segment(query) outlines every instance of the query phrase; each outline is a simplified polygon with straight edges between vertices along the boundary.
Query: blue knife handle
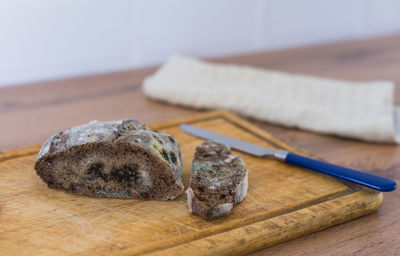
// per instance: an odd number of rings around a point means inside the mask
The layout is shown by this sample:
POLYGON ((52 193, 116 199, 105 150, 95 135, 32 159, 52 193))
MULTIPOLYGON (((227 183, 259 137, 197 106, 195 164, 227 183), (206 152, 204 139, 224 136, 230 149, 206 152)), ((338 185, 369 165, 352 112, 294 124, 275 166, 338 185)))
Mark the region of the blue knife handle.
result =
POLYGON ((394 190, 397 186, 396 182, 388 178, 383 177, 368 173, 359 171, 352 169, 340 166, 317 160, 309 158, 289 152, 285 158, 285 162, 294 165, 313 170, 319 172, 354 183, 373 189, 386 192, 394 190))

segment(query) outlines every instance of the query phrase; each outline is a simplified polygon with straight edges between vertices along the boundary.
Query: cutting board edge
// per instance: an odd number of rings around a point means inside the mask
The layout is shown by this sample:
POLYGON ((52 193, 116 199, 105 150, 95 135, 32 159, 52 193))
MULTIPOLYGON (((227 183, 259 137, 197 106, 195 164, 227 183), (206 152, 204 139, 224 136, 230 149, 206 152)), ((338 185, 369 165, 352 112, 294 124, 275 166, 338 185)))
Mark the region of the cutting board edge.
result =
POLYGON ((30 155, 38 153, 41 147, 41 144, 37 144, 35 145, 25 146, 17 148, 9 149, 4 150, 0 151, 0 162, 8 160, 14 158, 30 155))
POLYGON ((280 138, 277 138, 264 130, 255 126, 242 118, 238 115, 234 113, 227 110, 213 110, 193 115, 185 116, 178 118, 160 121, 148 124, 151 129, 162 129, 171 126, 175 126, 179 124, 186 123, 194 123, 197 121, 203 121, 207 119, 211 119, 219 117, 223 118, 227 121, 233 123, 238 126, 267 141, 282 149, 289 149, 294 152, 304 155, 311 155, 303 150, 296 148, 289 144, 285 142, 280 138))
MULTIPOLYGON (((383 202, 383 193, 377 192, 362 190, 340 197, 278 216, 243 226, 213 235, 205 237, 172 247, 162 249, 152 252, 144 253, 149 256, 164 255, 188 255, 187 253, 193 252, 197 255, 243 255, 263 249, 307 235, 351 220, 374 212, 379 209, 383 202), (312 212, 320 212, 325 211, 325 215, 313 216, 312 212), (269 240, 264 239, 265 237, 274 238, 269 240), (300 217, 304 221, 298 221, 300 217), (283 222, 286 225, 278 225, 283 222), (346 212, 352 214, 345 214, 346 212)), ((144 252, 131 253, 123 255, 140 255, 144 252)))

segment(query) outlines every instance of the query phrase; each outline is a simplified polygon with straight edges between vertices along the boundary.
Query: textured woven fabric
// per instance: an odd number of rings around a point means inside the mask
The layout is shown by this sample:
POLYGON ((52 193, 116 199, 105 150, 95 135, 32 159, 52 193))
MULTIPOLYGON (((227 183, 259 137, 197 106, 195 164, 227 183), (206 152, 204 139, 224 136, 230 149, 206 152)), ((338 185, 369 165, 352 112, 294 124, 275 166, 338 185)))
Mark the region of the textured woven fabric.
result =
POLYGON ((394 85, 391 81, 352 82, 300 75, 241 66, 208 63, 195 59, 180 57, 173 57, 154 74, 146 79, 143 84, 144 93, 149 97, 175 104, 208 109, 228 109, 246 116, 273 123, 323 133, 376 142, 400 142, 400 129, 398 121, 400 114, 399 108, 394 107, 394 85))

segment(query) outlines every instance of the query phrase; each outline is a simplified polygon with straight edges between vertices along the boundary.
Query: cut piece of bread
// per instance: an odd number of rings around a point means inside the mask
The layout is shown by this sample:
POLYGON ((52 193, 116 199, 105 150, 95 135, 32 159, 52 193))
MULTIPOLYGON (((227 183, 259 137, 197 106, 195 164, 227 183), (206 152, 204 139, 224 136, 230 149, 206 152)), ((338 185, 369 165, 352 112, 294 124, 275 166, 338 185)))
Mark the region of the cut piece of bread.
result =
POLYGON ((189 210, 192 213, 205 218, 213 218, 229 214, 235 204, 239 203, 246 197, 248 185, 248 172, 241 157, 231 155, 230 148, 226 145, 211 141, 207 141, 196 148, 192 165, 192 169, 189 188, 186 190, 189 210))
POLYGON ((136 120, 130 119, 106 122, 92 121, 87 124, 73 127, 50 137, 42 147, 38 155, 35 165, 36 172, 49 187, 66 191, 81 195, 86 195, 103 197, 130 198, 150 200, 166 200, 176 198, 183 190, 183 184, 181 180, 182 168, 182 159, 179 145, 173 136, 151 130, 136 120))

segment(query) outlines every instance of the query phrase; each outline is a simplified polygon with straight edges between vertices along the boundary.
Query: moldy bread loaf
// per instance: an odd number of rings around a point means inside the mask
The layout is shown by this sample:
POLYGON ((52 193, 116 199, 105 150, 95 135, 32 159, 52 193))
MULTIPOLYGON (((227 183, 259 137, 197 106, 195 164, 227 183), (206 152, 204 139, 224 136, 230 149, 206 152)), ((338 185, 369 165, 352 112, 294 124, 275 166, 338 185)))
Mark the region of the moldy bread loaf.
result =
POLYGON ((196 148, 194 158, 192 164, 192 169, 189 188, 186 190, 189 210, 192 213, 205 218, 213 218, 229 214, 234 205, 242 201, 245 197, 247 193, 248 183, 248 172, 241 157, 231 155, 230 148, 226 145, 211 141, 207 141, 196 148))
POLYGON ((166 200, 176 198, 183 190, 183 185, 181 180, 182 166, 182 159, 179 145, 173 136, 151 130, 136 120, 130 119, 105 122, 92 121, 87 124, 73 127, 50 137, 43 145, 37 157, 35 165, 35 170, 42 180, 47 183, 49 187, 62 190, 81 195, 121 198, 131 198, 149 200, 166 200))

